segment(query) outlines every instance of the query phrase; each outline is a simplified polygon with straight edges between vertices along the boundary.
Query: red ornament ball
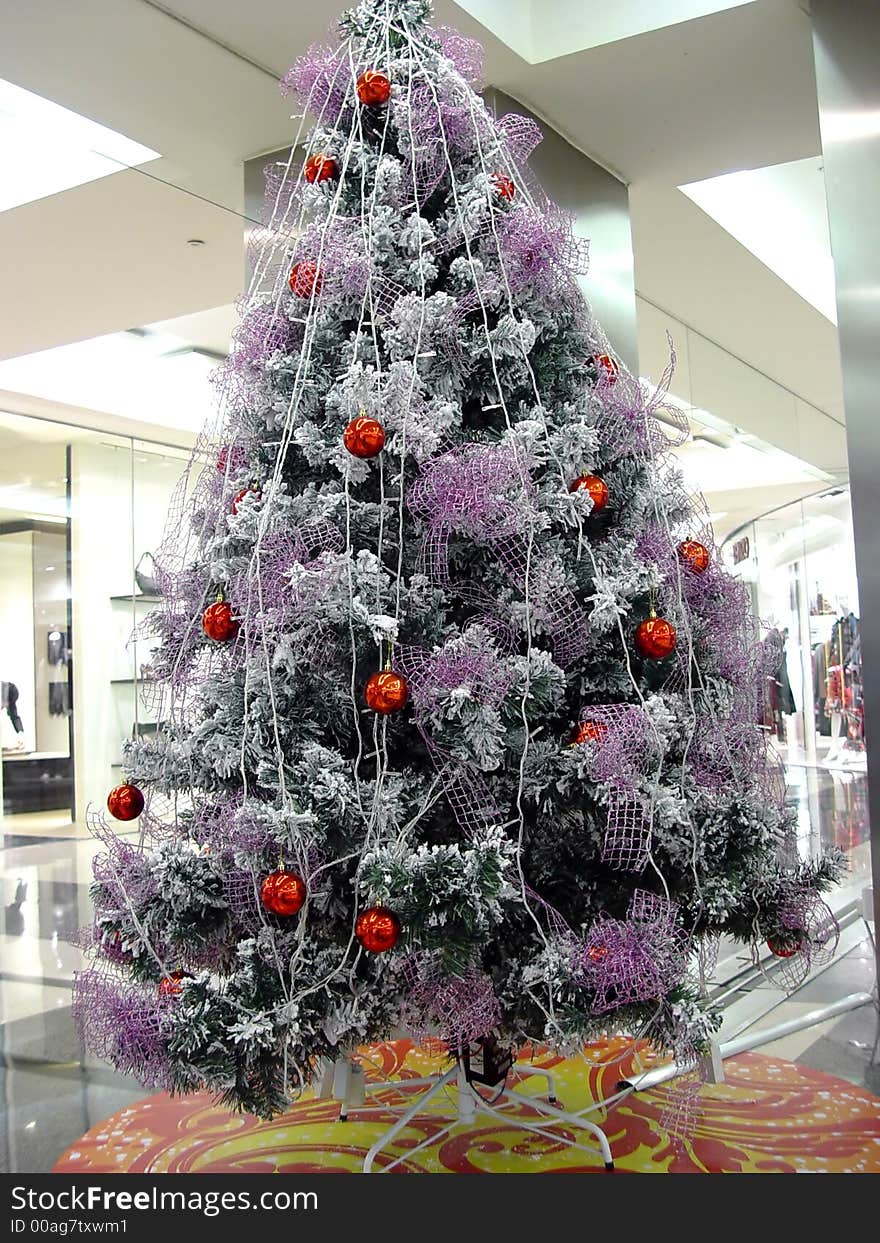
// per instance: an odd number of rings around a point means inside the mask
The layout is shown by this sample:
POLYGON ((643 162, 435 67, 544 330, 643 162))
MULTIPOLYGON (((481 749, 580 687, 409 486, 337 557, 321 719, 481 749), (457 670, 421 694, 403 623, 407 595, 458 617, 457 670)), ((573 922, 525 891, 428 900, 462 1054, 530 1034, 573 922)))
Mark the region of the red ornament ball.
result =
POLYGON ((391 93, 391 83, 386 75, 376 70, 367 70, 358 78, 356 88, 359 101, 368 106, 379 106, 387 103, 391 93))
POLYGON ((323 182, 335 178, 338 172, 338 166, 334 159, 322 153, 312 153, 305 162, 303 171, 306 181, 311 184, 323 182))
POLYGON ((205 634, 211 639, 217 642, 225 642, 235 637, 238 632, 239 624, 233 615, 231 606, 226 601, 218 601, 206 608, 203 614, 202 623, 205 634))
POLYGON ((408 686, 404 677, 392 669, 373 673, 366 683, 365 692, 366 703, 370 709, 382 715, 388 715, 403 709, 408 698, 408 686))
POLYGON ((681 560, 697 575, 702 574, 708 567, 710 563, 710 554, 708 549, 696 540, 686 539, 678 545, 678 553, 681 560))
POLYGON ((247 487, 239 491, 232 500, 232 508, 233 514, 238 514, 240 506, 246 496, 253 495, 259 500, 262 494, 259 489, 247 487))
POLYGON ((168 975, 164 976, 160 982, 158 988, 158 997, 175 997, 181 995, 183 991, 183 980, 193 978, 191 974, 182 970, 175 970, 168 975))
POLYGON ((638 650, 643 657, 653 660, 662 660, 669 656, 675 649, 677 639, 675 627, 666 619, 653 616, 640 623, 635 632, 635 643, 638 650))
POLYGON ((593 741, 598 742, 602 740, 607 732, 607 727, 604 723, 587 720, 578 722, 570 740, 572 745, 578 745, 593 741))
POLYGON ((587 952, 587 956, 594 964, 598 964, 604 961, 609 956, 609 950, 607 946, 603 945, 592 945, 587 952))
POLYGON ((771 938, 767 940, 767 946, 774 955, 783 958, 788 958, 793 956, 800 951, 801 947, 800 943, 793 945, 787 944, 783 941, 771 938))
POLYGON ((609 499, 609 489, 604 480, 598 476, 590 474, 578 477, 570 486, 570 492, 585 491, 590 495, 593 502, 592 514, 599 514, 606 506, 609 499))
POLYGON ((602 379, 607 383, 615 382, 619 374, 619 364, 612 356, 605 354, 590 356, 587 360, 587 366, 595 375, 597 379, 602 379))
POLYGON ((516 190, 514 182, 508 177, 499 173, 493 173, 491 180, 497 193, 503 198, 508 201, 512 201, 515 196, 516 190))
POLYGON ((109 794, 107 800, 107 807, 111 815, 115 818, 122 821, 130 821, 135 819, 142 813, 145 803, 144 793, 135 785, 130 783, 124 783, 114 788, 109 794))
POLYGON ((323 282, 323 277, 316 263, 311 259, 301 261, 294 265, 289 278, 289 286, 294 295, 304 299, 310 299, 314 290, 315 296, 320 292, 323 282))
POLYGON ((353 456, 362 459, 367 459, 375 457, 380 453, 384 446, 386 438, 385 432, 381 424, 371 417, 361 416, 352 420, 347 426, 343 434, 343 441, 346 448, 353 456))
POLYGON ((381 906, 365 909, 357 918, 355 932, 358 942, 371 953, 382 953, 394 948, 401 934, 401 924, 396 914, 390 910, 381 906))
POLYGON ((261 888, 261 900, 264 907, 273 914, 286 917, 296 914, 304 904, 307 894, 306 884, 299 875, 280 869, 268 875, 263 881, 261 888))

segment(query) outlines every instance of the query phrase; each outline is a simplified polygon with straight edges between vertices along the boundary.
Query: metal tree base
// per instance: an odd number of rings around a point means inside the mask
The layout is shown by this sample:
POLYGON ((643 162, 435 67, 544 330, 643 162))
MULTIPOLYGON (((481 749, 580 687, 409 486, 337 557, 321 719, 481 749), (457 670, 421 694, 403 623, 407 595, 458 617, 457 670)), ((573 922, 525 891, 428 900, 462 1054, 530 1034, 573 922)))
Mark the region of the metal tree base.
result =
MULTIPOLYGON (((378 1156, 430 1102, 454 1086, 456 1090, 456 1113, 437 1131, 378 1171, 388 1172, 461 1125, 472 1125, 478 1115, 484 1115, 504 1125, 544 1137, 594 1156, 597 1146, 606 1171, 613 1172, 614 1165, 607 1137, 597 1124, 587 1121, 580 1115, 560 1110, 556 1104, 555 1078, 550 1071, 527 1066, 516 1068, 519 1075, 543 1077, 548 1083, 548 1100, 525 1097, 508 1088, 501 1089, 491 1103, 484 1099, 467 1080, 463 1065, 460 1061, 439 1077, 372 1083, 365 1083, 364 1090, 368 1094, 393 1087, 407 1095, 413 1089, 419 1089, 416 1099, 368 1150, 363 1163, 363 1173, 370 1173, 378 1156), (526 1103, 541 1116, 533 1121, 513 1115, 497 1105, 500 1100, 515 1104, 526 1103), (587 1132, 594 1138, 596 1147, 585 1145, 566 1135, 550 1129, 561 1124, 587 1132)), ((345 1121, 354 1112, 373 1107, 364 1103, 343 1100, 339 1119, 345 1121)))

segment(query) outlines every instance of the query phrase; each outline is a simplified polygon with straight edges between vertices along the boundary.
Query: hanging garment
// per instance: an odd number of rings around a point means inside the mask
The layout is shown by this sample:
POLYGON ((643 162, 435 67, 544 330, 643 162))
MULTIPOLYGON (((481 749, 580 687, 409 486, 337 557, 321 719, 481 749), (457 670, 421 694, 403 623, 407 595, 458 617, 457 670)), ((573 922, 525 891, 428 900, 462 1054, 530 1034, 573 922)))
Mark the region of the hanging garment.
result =
POLYGON ((69 714, 69 687, 67 682, 50 682, 48 686, 49 713, 53 716, 63 716, 69 714))
POLYGON ((16 733, 24 733, 24 726, 17 707, 19 692, 17 686, 10 682, 0 682, 0 708, 5 709, 16 733))
POLYGON ((778 667, 775 674, 775 678, 778 688, 779 711, 785 715, 794 714, 797 710, 788 672, 785 643, 783 643, 778 667))
POLYGON ((64 664, 66 660, 67 650, 66 635, 58 629, 50 629, 47 636, 47 661, 50 666, 58 666, 64 664))

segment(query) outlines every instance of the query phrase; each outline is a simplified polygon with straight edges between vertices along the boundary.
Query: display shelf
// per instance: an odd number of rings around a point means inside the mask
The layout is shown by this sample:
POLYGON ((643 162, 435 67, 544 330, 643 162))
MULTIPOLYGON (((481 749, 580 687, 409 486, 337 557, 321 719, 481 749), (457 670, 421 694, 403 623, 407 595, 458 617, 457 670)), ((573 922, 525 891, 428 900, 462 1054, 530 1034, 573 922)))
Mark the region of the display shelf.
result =
POLYGON ((134 593, 114 595, 110 596, 111 601, 120 601, 128 603, 137 602, 151 603, 152 604, 159 603, 163 598, 158 594, 134 593))
POLYGON ((149 684, 155 682, 156 678, 149 677, 129 678, 114 678, 110 679, 111 684, 126 684, 130 685, 135 684, 149 684))

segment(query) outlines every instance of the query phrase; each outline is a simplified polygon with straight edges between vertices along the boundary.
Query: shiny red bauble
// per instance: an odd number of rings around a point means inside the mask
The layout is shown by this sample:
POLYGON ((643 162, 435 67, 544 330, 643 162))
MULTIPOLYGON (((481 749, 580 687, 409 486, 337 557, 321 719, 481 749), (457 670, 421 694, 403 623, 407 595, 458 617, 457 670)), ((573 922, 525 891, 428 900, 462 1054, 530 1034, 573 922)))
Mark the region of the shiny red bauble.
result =
POLYGON ((678 554, 680 558, 691 570, 695 574, 702 574, 708 567, 710 563, 710 554, 708 549, 696 540, 687 539, 678 544, 678 554))
POLYGON ((359 101, 368 106, 379 106, 387 103, 391 93, 391 83, 386 75, 376 70, 367 70, 358 78, 356 88, 359 101))
POLYGON ((307 886, 298 874, 279 869, 263 879, 261 887, 261 901, 266 910, 276 915, 288 917, 297 913, 305 902, 307 894, 307 886))
POLYGON ((514 182, 508 177, 499 173, 494 173, 491 178, 492 184, 499 195, 508 201, 512 201, 515 195, 516 191, 514 182))
POLYGON ((343 434, 343 442, 349 453, 358 458, 363 459, 373 458, 379 454, 384 446, 386 438, 385 432, 381 424, 375 419, 365 416, 361 416, 352 420, 347 426, 343 434))
POLYGON ((252 495, 260 500, 261 494, 259 489, 247 487, 238 492, 233 499, 232 504, 232 510, 233 514, 238 514, 240 506, 246 496, 252 495))
POLYGON ((309 184, 320 183, 335 178, 338 172, 338 166, 334 159, 321 153, 314 153, 308 157, 304 164, 303 173, 306 180, 309 184))
POLYGON ((163 977, 158 986, 158 997, 173 997, 181 995, 183 991, 183 980, 193 978, 191 974, 182 970, 176 970, 163 977))
POLYGON ((217 601, 206 609, 203 614, 202 621, 203 630, 210 639, 219 642, 227 642, 238 634, 239 622, 234 618, 231 606, 226 601, 217 601))
POLYGON ((369 708, 382 715, 388 715, 403 709, 408 698, 408 686, 404 676, 392 670, 384 670, 373 674, 368 680, 365 689, 365 699, 369 708))
POLYGON ((781 958, 788 958, 793 956, 801 950, 800 944, 791 945, 771 938, 767 942, 767 946, 774 955, 781 958))
POLYGON ((364 910, 357 918, 355 930, 356 938, 365 949, 372 953, 382 953, 394 948, 401 934, 401 924, 395 913, 385 907, 377 906, 364 910))
POLYGON ((606 506, 609 499, 609 490, 607 485, 601 477, 591 474, 578 477, 570 486, 570 491, 587 491, 593 502, 592 514, 599 514, 606 506))
POLYGON ((604 723, 587 720, 578 722, 571 737, 571 745, 578 745, 590 742, 600 742, 607 732, 607 727, 604 723))
POLYGON ((291 271, 289 279, 289 286, 293 294, 304 299, 311 298, 313 291, 316 295, 320 292, 323 282, 323 277, 316 263, 311 259, 299 261, 291 271))
POLYGON ((602 379, 607 383, 613 383, 618 377, 620 368, 618 362, 612 356, 605 354, 590 356, 587 360, 587 367, 593 371, 598 379, 602 379))
POLYGON ((111 815, 115 818, 122 821, 130 821, 135 819, 142 813, 145 803, 144 793, 135 785, 130 783, 123 783, 111 790, 107 799, 107 807, 111 815))
POLYGON ((668 620, 658 617, 651 617, 640 623, 635 632, 635 643, 638 651, 643 657, 653 660, 662 660, 669 656, 675 649, 677 640, 676 629, 668 620))
POLYGON ((604 961, 609 956, 609 950, 607 946, 603 945, 592 945, 587 952, 587 956, 594 964, 598 964, 604 961))

